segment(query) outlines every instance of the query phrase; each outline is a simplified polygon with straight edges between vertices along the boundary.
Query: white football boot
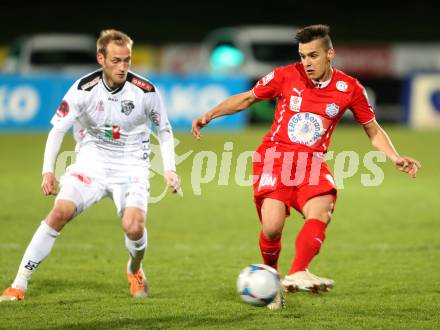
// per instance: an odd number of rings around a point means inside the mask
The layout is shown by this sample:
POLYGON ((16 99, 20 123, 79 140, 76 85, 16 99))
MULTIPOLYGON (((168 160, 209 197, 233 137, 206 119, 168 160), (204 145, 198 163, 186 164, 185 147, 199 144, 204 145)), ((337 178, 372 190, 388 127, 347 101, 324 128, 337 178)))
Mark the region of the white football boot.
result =
POLYGON ((283 289, 281 289, 278 293, 274 299, 271 303, 267 305, 267 308, 274 310, 282 309, 286 308, 286 304, 283 292, 283 289))
POLYGON ((334 281, 331 279, 318 277, 307 270, 305 271, 301 271, 290 275, 286 275, 283 280, 282 283, 285 289, 285 291, 290 292, 304 291, 309 292, 329 291, 334 285, 334 281))
POLYGON ((307 271, 310 275, 318 280, 322 283, 321 287, 321 291, 329 291, 334 287, 335 281, 332 279, 327 278, 323 277, 318 277, 318 276, 313 274, 307 270, 307 271))

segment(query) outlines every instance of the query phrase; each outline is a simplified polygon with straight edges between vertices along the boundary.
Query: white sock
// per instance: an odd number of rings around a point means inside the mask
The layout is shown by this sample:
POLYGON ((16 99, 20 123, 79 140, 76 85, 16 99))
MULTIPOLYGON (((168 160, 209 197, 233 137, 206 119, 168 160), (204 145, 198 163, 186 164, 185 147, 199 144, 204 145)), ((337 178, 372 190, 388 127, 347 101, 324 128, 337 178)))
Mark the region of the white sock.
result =
POLYGON ((24 254, 15 279, 12 285, 13 288, 17 288, 26 291, 28 283, 32 274, 43 260, 47 257, 51 250, 57 237, 59 236, 59 232, 49 226, 43 220, 35 233, 24 254))
POLYGON ((142 237, 138 240, 135 241, 131 240, 125 235, 125 244, 129 252, 130 257, 127 268, 128 273, 133 274, 137 273, 141 267, 141 263, 147 246, 147 232, 144 227, 144 232, 142 237))

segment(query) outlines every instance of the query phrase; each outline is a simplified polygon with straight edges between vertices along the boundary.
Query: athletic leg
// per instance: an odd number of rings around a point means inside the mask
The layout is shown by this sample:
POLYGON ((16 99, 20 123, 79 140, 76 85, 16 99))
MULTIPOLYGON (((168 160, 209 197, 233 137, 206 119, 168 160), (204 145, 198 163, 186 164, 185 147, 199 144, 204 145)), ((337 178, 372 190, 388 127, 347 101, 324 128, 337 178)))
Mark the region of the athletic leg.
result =
POLYGON ((125 235, 125 244, 129 254, 129 258, 127 266, 127 276, 130 287, 130 294, 134 297, 142 298, 148 296, 148 285, 146 277, 142 267, 142 262, 147 246, 147 231, 145 225, 145 220, 147 209, 148 187, 147 181, 143 183, 140 182, 132 184, 116 184, 111 186, 112 196, 118 212, 122 219, 122 225, 125 235))
POLYGON ((35 271, 44 259, 48 256, 52 249, 56 239, 64 226, 74 217, 75 211, 75 206, 71 201, 63 200, 58 200, 44 222, 43 220, 34 234, 24 254, 16 276, 10 288, 6 289, 0 300, 19 300, 24 299, 24 294, 28 286, 28 282, 35 271))
POLYGON ((262 226, 259 241, 260 250, 265 264, 277 269, 278 269, 278 261, 281 250, 281 238, 286 216, 286 207, 284 202, 270 198, 265 198, 262 203, 261 214, 262 226))
POLYGON ((50 212, 45 220, 41 224, 35 233, 25 252, 21 262, 15 279, 10 288, 6 289, 0 300, 19 300, 23 299, 31 276, 44 259, 48 256, 52 249, 56 239, 65 225, 78 214, 93 204, 102 199, 105 194, 100 185, 87 177, 90 180, 84 180, 85 176, 80 176, 67 172, 61 180, 61 189, 55 201, 54 207, 50 212))
POLYGON ((327 225, 330 221, 332 211, 334 207, 334 195, 323 195, 309 199, 305 204, 303 208, 303 214, 306 219, 303 226, 296 239, 296 253, 290 269, 283 282, 287 289, 291 291, 301 290, 304 291, 316 291, 320 289, 325 289, 333 286, 333 280, 325 279, 329 281, 322 281, 317 277, 307 271, 310 263, 319 252, 322 245, 325 239, 325 234, 327 225))

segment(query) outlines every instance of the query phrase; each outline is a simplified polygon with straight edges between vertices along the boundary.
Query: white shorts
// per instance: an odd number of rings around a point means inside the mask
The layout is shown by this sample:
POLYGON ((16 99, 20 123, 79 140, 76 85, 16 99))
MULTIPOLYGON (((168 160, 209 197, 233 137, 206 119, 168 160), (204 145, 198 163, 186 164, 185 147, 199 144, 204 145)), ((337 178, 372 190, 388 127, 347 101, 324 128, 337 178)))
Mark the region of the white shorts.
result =
POLYGON ((61 188, 55 200, 68 200, 73 202, 76 206, 76 215, 82 212, 97 202, 106 197, 110 197, 116 206, 118 215, 122 218, 125 207, 135 207, 147 212, 147 202, 149 193, 148 174, 144 172, 142 176, 128 175, 128 174, 137 172, 125 169, 124 171, 113 171, 118 175, 102 176, 94 176, 74 164, 68 167, 65 174, 61 177, 60 182, 61 188))

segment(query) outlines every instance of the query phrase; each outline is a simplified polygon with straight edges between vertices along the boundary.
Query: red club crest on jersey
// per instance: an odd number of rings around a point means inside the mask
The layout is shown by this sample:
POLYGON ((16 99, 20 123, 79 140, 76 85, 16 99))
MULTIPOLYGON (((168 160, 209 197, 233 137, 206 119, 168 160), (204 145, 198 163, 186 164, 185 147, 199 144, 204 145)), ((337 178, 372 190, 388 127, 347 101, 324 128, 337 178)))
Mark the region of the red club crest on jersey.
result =
POLYGON ((69 106, 67 102, 68 101, 63 100, 59 106, 56 113, 57 116, 62 118, 68 115, 69 111, 69 106))

